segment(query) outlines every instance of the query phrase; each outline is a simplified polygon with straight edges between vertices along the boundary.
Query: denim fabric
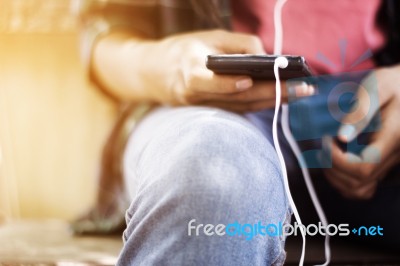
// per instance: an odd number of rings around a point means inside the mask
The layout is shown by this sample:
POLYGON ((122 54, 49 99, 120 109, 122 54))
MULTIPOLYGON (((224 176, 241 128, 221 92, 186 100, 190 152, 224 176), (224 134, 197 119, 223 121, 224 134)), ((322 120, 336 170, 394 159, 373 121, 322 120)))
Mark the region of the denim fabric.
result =
POLYGON ((126 183, 132 203, 126 214, 127 228, 124 234, 124 247, 120 255, 118 265, 282 265, 285 258, 284 241, 283 237, 265 236, 257 235, 251 240, 246 240, 244 236, 205 236, 204 234, 188 236, 188 222, 195 218, 197 224, 227 224, 236 222, 254 224, 260 221, 265 224, 289 222, 291 214, 285 194, 281 172, 275 150, 269 137, 244 117, 218 109, 201 107, 185 107, 175 108, 161 107, 150 114, 138 125, 128 144, 124 160, 126 183))
MULTIPOLYGON (((132 203, 127 213, 127 228, 124 234, 125 244, 120 256, 119 265, 282 265, 285 259, 284 244, 285 239, 273 237, 258 236, 251 240, 238 237, 222 236, 188 236, 187 227, 189 221, 196 218, 196 223, 255 223, 259 221, 266 223, 289 222, 291 214, 283 187, 282 178, 276 153, 273 147, 271 130, 273 111, 268 110, 241 116, 217 109, 196 107, 168 108, 164 107, 151 112, 138 126, 132 135, 125 154, 125 170, 126 184, 132 203)), ((381 183, 373 199, 366 201, 347 200, 327 183, 320 169, 311 169, 312 178, 329 222, 334 224, 348 223, 352 226, 369 225, 381 225, 385 231, 384 237, 378 238, 369 237, 356 238, 349 236, 349 240, 361 241, 373 245, 384 245, 391 250, 400 247, 398 226, 400 205, 399 180, 400 167, 395 167, 381 183)), ((314 223, 318 221, 298 166, 286 142, 281 138, 281 144, 288 170, 292 192, 304 224, 314 223)))

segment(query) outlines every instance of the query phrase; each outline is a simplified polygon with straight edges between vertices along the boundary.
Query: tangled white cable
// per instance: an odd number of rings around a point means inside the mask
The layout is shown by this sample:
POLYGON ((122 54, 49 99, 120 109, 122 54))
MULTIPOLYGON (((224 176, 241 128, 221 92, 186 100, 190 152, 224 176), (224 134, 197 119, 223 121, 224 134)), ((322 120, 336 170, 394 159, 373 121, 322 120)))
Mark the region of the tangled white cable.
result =
MULTIPOLYGON (((277 57, 274 64, 274 73, 276 81, 276 100, 273 124, 273 140, 274 144, 282 170, 284 182, 285 191, 296 220, 301 229, 302 241, 303 239, 302 251, 299 266, 304 264, 306 241, 306 234, 299 215, 295 204, 291 195, 287 174, 286 166, 279 143, 277 132, 277 122, 279 115, 279 111, 281 104, 281 84, 279 74, 279 68, 286 68, 288 65, 288 60, 284 57, 277 57)), ((290 131, 289 124, 288 108, 287 104, 282 104, 282 128, 285 137, 300 164, 303 176, 314 206, 321 222, 326 228, 328 224, 326 217, 318 199, 307 168, 304 164, 300 150, 290 131)), ((282 17, 282 9, 287 0, 277 0, 274 10, 274 23, 275 29, 274 54, 279 55, 282 53, 283 36, 282 17)), ((329 234, 326 234, 325 239, 325 263, 320 266, 328 265, 331 258, 331 254, 329 240, 329 234)))

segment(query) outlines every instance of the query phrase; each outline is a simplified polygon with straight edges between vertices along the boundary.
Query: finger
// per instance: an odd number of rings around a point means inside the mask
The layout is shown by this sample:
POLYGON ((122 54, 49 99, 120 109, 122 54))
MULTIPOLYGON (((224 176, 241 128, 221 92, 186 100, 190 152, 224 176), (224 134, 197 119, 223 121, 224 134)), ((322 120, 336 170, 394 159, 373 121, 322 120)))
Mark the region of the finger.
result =
POLYGON ((344 142, 349 142, 353 140, 370 122, 379 109, 380 105, 378 94, 378 88, 375 76, 373 71, 373 74, 368 75, 366 79, 364 79, 359 87, 355 96, 356 101, 352 108, 351 112, 345 116, 342 120, 342 125, 339 129, 338 134, 339 139, 344 142))
POLYGON ((373 174, 379 167, 379 165, 363 161, 363 158, 354 154, 342 151, 336 143, 332 143, 331 146, 332 164, 333 168, 338 170, 354 178, 364 182, 367 180, 375 179, 373 174))
POLYGON ((275 84, 272 82, 256 82, 252 87, 252 88, 246 91, 229 94, 204 93, 199 93, 198 96, 199 99, 217 101, 236 102, 240 102, 245 103, 243 102, 266 101, 271 101, 275 100, 276 95, 275 88, 275 84))
POLYGON ((275 105, 275 101, 258 101, 254 102, 238 103, 225 102, 213 101, 209 101, 211 102, 207 102, 201 103, 201 105, 215 107, 230 111, 239 113, 254 112, 270 108, 274 106, 275 105))
POLYGON ((306 82, 302 81, 285 81, 287 82, 282 82, 282 96, 288 98, 288 97, 295 98, 305 97, 310 96, 315 94, 315 87, 311 84, 307 84, 306 82))
POLYGON ((242 92, 238 92, 229 94, 225 94, 204 92, 198 92, 196 97, 200 101, 215 101, 238 102, 250 102, 268 100, 275 100, 275 84, 272 82, 255 82, 251 89, 242 92))
POLYGON ((375 194, 378 186, 378 182, 375 182, 365 186, 364 188, 360 188, 356 193, 356 195, 360 196, 361 195, 360 199, 367 200, 372 198, 375 194))
POLYGON ((393 168, 394 165, 398 164, 399 161, 398 156, 393 156, 386 160, 381 162, 379 166, 380 167, 377 167, 375 172, 374 173, 374 179, 380 181, 384 179, 387 175, 389 171, 393 168))
POLYGON ((342 172, 338 169, 335 168, 325 169, 325 174, 330 176, 334 178, 337 182, 342 184, 347 188, 351 190, 352 189, 356 189, 361 187, 367 183, 366 181, 362 181, 347 174, 343 172, 342 172))
MULTIPOLYGON (((220 101, 237 102, 269 101, 274 100, 276 97, 275 82, 267 81, 256 81, 252 87, 248 90, 242 92, 238 92, 230 94, 212 93, 204 92, 198 93, 193 97, 200 102, 203 101, 216 100, 220 101)), ((296 97, 304 97, 312 95, 314 92, 314 88, 304 83, 305 84, 298 84, 297 86, 291 87, 292 93, 296 94, 296 97)), ((285 84, 283 84, 282 93, 282 102, 288 102, 288 91, 285 84)))
POLYGON ((366 184, 366 185, 359 188, 351 191, 350 193, 350 197, 354 199, 365 200, 372 198, 376 191, 378 182, 376 181, 366 184))
POLYGON ((366 183, 357 182, 357 178, 351 177, 344 174, 336 169, 326 169, 324 172, 327 179, 330 184, 339 191, 344 197, 348 198, 369 199, 374 195, 380 180, 382 180, 386 175, 390 168, 389 169, 388 165, 392 166, 398 161, 393 157, 386 162, 385 162, 383 166, 378 168, 378 173, 374 174, 374 178, 370 181, 366 183))
POLYGON ((374 194, 376 190, 377 185, 377 181, 370 182, 356 188, 351 188, 344 183, 339 180, 336 175, 333 175, 333 173, 327 173, 326 177, 329 183, 335 188, 345 197, 350 199, 354 199, 365 200, 371 198, 374 194))
POLYGON ((327 172, 326 171, 325 176, 328 181, 332 186, 334 188, 340 192, 343 196, 347 198, 350 197, 350 189, 344 183, 339 181, 331 172, 327 172))
POLYGON ((189 96, 196 96, 194 94, 200 93, 229 94, 235 93, 247 90, 251 88, 254 83, 250 76, 236 75, 224 75, 216 74, 209 70, 204 68, 199 68, 191 73, 184 76, 185 81, 186 92, 190 94, 189 96))
POLYGON ((363 161, 373 163, 385 162, 396 152, 398 144, 393 142, 393 139, 397 139, 399 135, 397 126, 400 113, 395 105, 390 103, 383 108, 381 113, 382 123, 381 127, 376 133, 372 135, 371 139, 371 143, 361 152, 361 156, 363 161))
MULTIPOLYGON (((373 144, 369 145, 362 151, 360 156, 350 153, 344 152, 338 147, 336 143, 332 142, 330 145, 330 150, 332 158, 332 163, 333 169, 336 169, 341 172, 348 175, 352 179, 357 179, 363 182, 370 180, 377 180, 381 172, 385 171, 388 167, 392 167, 398 160, 389 160, 390 156, 385 153, 387 158, 384 165, 380 164, 381 160, 381 156, 380 148, 378 148, 373 144)), ((384 137, 379 138, 379 142, 383 142, 384 137)), ((324 147, 329 144, 324 144, 325 140, 323 138, 323 145, 324 147)), ((394 158, 398 158, 395 155, 394 158)))
POLYGON ((330 136, 326 136, 322 138, 322 147, 324 152, 330 154, 332 159, 332 167, 339 169, 343 172, 349 175, 357 175, 359 168, 359 164, 361 163, 361 159, 357 156, 353 154, 343 152, 330 136))
POLYGON ((372 136, 371 143, 362 150, 360 156, 365 165, 362 167, 361 171, 364 176, 373 176, 377 178, 382 175, 382 172, 386 172, 398 162, 398 144, 393 142, 393 139, 398 139, 398 128, 395 126, 399 115, 396 106, 389 103, 382 111, 382 122, 381 129, 372 136))

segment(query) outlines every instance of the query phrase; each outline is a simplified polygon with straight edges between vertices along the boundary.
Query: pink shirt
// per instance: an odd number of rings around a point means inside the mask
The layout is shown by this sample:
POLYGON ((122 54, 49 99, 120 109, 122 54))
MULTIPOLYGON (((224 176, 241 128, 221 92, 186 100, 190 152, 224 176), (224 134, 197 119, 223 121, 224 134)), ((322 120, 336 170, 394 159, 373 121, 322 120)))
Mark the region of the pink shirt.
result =
MULTIPOLYGON (((287 0, 282 11, 283 37, 283 54, 303 55, 315 72, 320 74, 329 73, 335 73, 373 68, 374 64, 371 57, 371 53, 382 47, 385 41, 384 35, 376 26, 375 18, 380 6, 381 0, 287 0)), ((276 0, 232 0, 233 19, 232 24, 235 31, 250 33, 257 35, 261 38, 267 53, 273 53, 274 35, 273 13, 276 0)))

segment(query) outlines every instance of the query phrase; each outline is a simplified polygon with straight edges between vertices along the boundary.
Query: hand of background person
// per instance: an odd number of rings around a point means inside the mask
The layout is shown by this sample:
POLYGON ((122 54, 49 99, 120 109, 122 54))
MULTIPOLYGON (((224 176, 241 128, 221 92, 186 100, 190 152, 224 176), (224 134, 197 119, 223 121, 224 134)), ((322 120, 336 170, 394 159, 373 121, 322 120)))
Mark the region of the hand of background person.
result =
POLYGON ((339 130, 339 139, 344 142, 348 142, 354 139, 369 123, 376 112, 380 111, 381 123, 381 127, 373 136, 370 144, 361 152, 360 156, 344 152, 329 138, 324 138, 324 145, 330 147, 332 157, 333 167, 325 170, 325 173, 328 180, 342 195, 348 198, 359 199, 368 199, 373 197, 379 181, 384 178, 390 169, 400 162, 400 66, 377 69, 364 80, 361 84, 364 89, 357 92, 357 105, 355 109, 343 119, 341 128, 339 130))

